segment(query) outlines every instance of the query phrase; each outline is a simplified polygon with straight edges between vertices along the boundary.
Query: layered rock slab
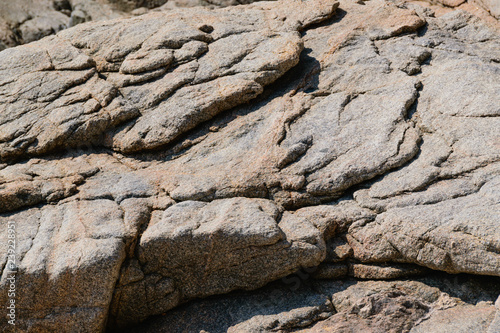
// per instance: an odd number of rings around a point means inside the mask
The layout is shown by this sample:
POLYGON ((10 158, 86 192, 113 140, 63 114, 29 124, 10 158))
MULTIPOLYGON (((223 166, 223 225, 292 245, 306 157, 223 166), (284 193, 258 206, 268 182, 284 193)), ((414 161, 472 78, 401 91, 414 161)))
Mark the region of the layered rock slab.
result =
POLYGON ((430 45, 440 39, 439 46, 433 46, 429 65, 420 68, 422 88, 413 115, 416 125, 422 132, 422 141, 418 158, 399 170, 388 174, 365 189, 354 192, 354 198, 363 206, 383 213, 378 216, 375 223, 364 226, 353 226, 349 234, 356 257, 364 261, 380 261, 391 260, 417 263, 431 268, 455 272, 473 272, 477 274, 499 275, 498 256, 498 243, 499 235, 495 233, 500 222, 498 212, 498 163, 499 159, 498 134, 500 108, 495 102, 500 90, 498 79, 498 36, 469 14, 457 11, 443 16, 437 20, 428 18, 429 27, 440 26, 441 30, 434 32, 430 29, 425 35, 412 41, 407 38, 396 39, 389 44, 381 45, 380 52, 392 58, 404 46, 405 51, 430 45), (359 244, 368 242, 370 231, 383 220, 387 220, 374 239, 376 243, 382 244, 387 234, 386 250, 394 254, 394 258, 388 259, 375 247, 365 252, 359 244), (394 225, 396 229, 389 228, 392 219, 399 220, 394 225), (475 94, 465 93, 464 87, 469 87, 475 94), (471 35, 464 32, 472 29, 477 32, 471 35), (468 72, 468 80, 463 76, 464 70, 468 72), (448 89, 440 89, 445 83, 448 89), (476 46, 473 50, 470 43, 476 46))
POLYGON ((158 11, 187 7, 207 6, 213 8, 253 3, 253 0, 146 0, 38 0, 34 2, 27 0, 19 0, 17 1, 6 1, 0 4, 0 50, 10 47, 29 43, 82 23, 93 21, 107 20, 117 18, 124 18, 146 14, 151 10, 158 11))
POLYGON ((250 100, 262 92, 263 87, 274 81, 298 62, 302 44, 298 30, 331 16, 338 3, 331 1, 318 1, 312 7, 295 0, 281 11, 280 3, 248 6, 244 17, 235 9, 212 11, 205 9, 181 10, 147 14, 141 17, 80 26, 64 31, 46 40, 4 51, 0 66, 2 74, 2 115, 0 131, 1 157, 6 158, 26 154, 40 154, 59 148, 71 147, 83 142, 92 142, 105 136, 106 144, 120 151, 128 152, 159 147, 168 143, 179 135, 225 110, 250 100), (154 84, 137 84, 154 78, 154 84), (275 16, 266 15, 274 10, 275 16))
MULTIPOLYGON (((186 71, 187 87, 171 98, 168 91, 162 90, 162 95, 146 102, 149 107, 167 97, 173 111, 183 104, 186 110, 201 113, 200 119, 185 119, 188 127, 236 104, 244 102, 262 91, 262 86, 270 83, 297 63, 302 44, 297 30, 326 18, 332 14, 337 3, 326 1, 311 10, 298 10, 287 5, 288 17, 282 15, 268 18, 268 14, 284 4, 267 4, 249 9, 251 19, 239 29, 232 26, 238 18, 237 12, 219 11, 223 15, 217 19, 215 11, 172 12, 173 18, 158 14, 139 19, 83 26, 73 32, 66 30, 64 35, 54 36, 27 46, 3 51, 3 87, 2 157, 14 157, 22 153, 38 154, 77 143, 92 143, 94 137, 112 124, 117 124, 147 111, 132 98, 145 91, 150 95, 148 84, 132 90, 131 83, 164 75, 172 64, 177 71, 186 71), (98 35, 106 39, 116 31, 116 48, 94 48, 98 35), (254 43, 256 51, 233 52, 232 43, 254 43), (207 24, 195 27, 187 25, 185 18, 192 13, 207 24), (213 53, 229 55, 213 66, 214 56, 207 45, 213 42, 213 53), (194 89, 218 89, 218 94, 199 96, 194 89), (164 26, 159 33, 154 34, 165 21, 177 21, 177 26, 164 26), (22 79, 12 77, 16 73, 33 84, 23 87, 22 79), (277 42, 280 47, 274 49, 266 38, 277 42), (144 72, 158 71, 148 77, 144 78, 144 72), (290 18, 286 24, 279 24, 284 18, 290 18), (128 90, 119 91, 128 84, 128 90)), ((119 269, 127 256, 132 261, 137 236, 154 203, 133 198, 154 196, 158 191, 146 178, 133 180, 134 172, 125 173, 127 168, 105 155, 100 157, 90 154, 77 158, 32 160, 25 163, 2 165, 2 211, 14 211, 23 207, 69 199, 56 205, 29 209, 3 216, 2 226, 7 228, 7 220, 18 224, 20 242, 28 244, 19 251, 18 285, 33 293, 44 285, 62 298, 33 297, 19 299, 19 308, 32 314, 19 323, 21 327, 42 330, 51 330, 64 321, 68 330, 84 327, 88 331, 102 331, 119 269), (89 178, 76 197, 71 197, 85 178, 89 178), (35 260, 32 255, 39 250, 46 253, 35 260), (92 286, 99 280, 106 281, 98 288, 92 286), (89 269, 76 272, 78 265, 89 269), (97 279, 87 281, 87 275, 93 275, 97 279)), ((285 248, 280 260, 285 265, 269 276, 248 284, 248 288, 259 286, 277 277, 288 274, 302 265, 317 265, 325 251, 311 249, 315 254, 310 257, 300 251, 300 232, 295 245, 289 244, 281 229, 275 226, 274 235, 263 244, 281 242, 277 247, 285 248), (290 259, 286 247, 292 247, 290 259)), ((185 291, 188 287, 179 282, 182 293, 179 301, 226 290, 185 291)), ((126 320, 135 322, 164 308, 146 302, 147 310, 126 320)), ((149 298, 150 302, 174 287, 164 278, 149 298)), ((228 290, 240 287, 246 282, 235 277, 235 284, 227 286, 228 290)), ((3 261, 2 287, 7 288, 7 270, 3 261)), ((294 227, 283 223, 289 239, 293 239, 294 227)), ((156 272, 154 268, 149 268, 147 280, 154 280, 156 272)), ((271 220, 276 224, 278 208, 274 206, 271 220)), ((267 238, 255 229, 256 237, 267 238)), ((240 260, 245 259, 249 254, 242 253, 240 260)), ((187 129, 179 126, 179 134, 187 129)), ((170 127, 173 131, 179 124, 170 127)))
MULTIPOLYGON (((88 124, 67 137, 56 127, 36 135, 42 143, 22 139, 3 151, 8 159, 20 154, 44 154, 78 142, 110 147, 98 155, 91 145, 74 160, 63 154, 22 163, 1 164, 3 213, 42 204, 26 211, 32 216, 39 210, 62 210, 76 202, 97 202, 104 207, 114 205, 108 216, 125 221, 127 214, 118 212, 123 205, 136 209, 132 231, 113 231, 111 249, 124 247, 118 251, 100 250, 112 268, 105 277, 116 282, 101 290, 103 296, 84 295, 96 312, 94 326, 102 328, 108 304, 113 324, 136 321, 171 308, 191 298, 211 295, 239 288, 255 288, 303 266, 316 265, 326 257, 370 278, 396 277, 385 261, 410 262, 452 272, 497 275, 497 195, 498 155, 496 126, 498 111, 493 101, 497 93, 498 37, 470 15, 458 12, 436 19, 428 12, 372 1, 363 6, 345 3, 337 18, 300 36, 296 32, 304 28, 297 21, 313 23, 330 16, 334 7, 329 3, 317 13, 306 10, 285 16, 290 25, 282 23, 279 4, 264 3, 248 7, 259 26, 255 28, 232 9, 219 12, 200 10, 170 13, 174 18, 185 18, 180 26, 168 26, 149 39, 140 34, 157 24, 145 25, 147 16, 127 21, 127 27, 119 21, 86 25, 50 38, 33 45, 37 53, 7 74, 33 75, 23 67, 42 69, 49 81, 39 93, 18 85, 20 94, 26 94, 26 115, 35 117, 40 105, 62 95, 55 84, 60 79, 46 73, 64 71, 63 87, 72 86, 50 121, 65 115, 67 103, 76 105, 69 118, 88 124), (267 94, 251 105, 235 108, 215 119, 211 118, 242 99, 239 93, 269 83, 299 61, 298 66, 267 94), (60 47, 70 51, 52 60, 51 70, 41 44, 57 42, 63 35, 72 39, 60 47), (168 110, 189 110, 194 116, 169 124, 168 110), (79 116, 80 106, 100 102, 99 111, 79 116), (113 40, 111 49, 91 41, 103 39, 105 27, 113 40), (173 141, 179 144, 151 153, 143 151, 173 141), (236 43, 251 45, 249 54, 234 51, 236 43), (486 103, 468 95, 462 86, 469 85, 486 103), (202 94, 201 90, 219 93, 222 85, 222 99, 202 94), (169 258, 194 263, 190 266, 176 266, 169 258), (200 19, 195 26, 186 23, 189 13, 200 19), (285 58, 270 51, 275 40, 285 58), (125 156, 112 150, 124 152, 142 151, 140 155, 125 156), (176 252, 176 245, 186 245, 186 255, 176 252), (282 263, 262 272, 268 261, 282 263), (160 116, 162 126, 148 123, 160 116), (387 239, 397 245, 398 252, 389 247, 387 239), (203 284, 190 277, 204 275, 203 284), (407 222, 411 225, 402 233, 399 228, 407 222), (414 245, 427 249, 415 254, 414 245), (460 75, 461 71, 470 73, 470 80, 460 75), (468 240, 469 249, 456 240, 468 240), (198 126, 205 114, 209 122, 198 126), (422 219, 431 207, 432 217, 422 219), (302 42, 306 48, 299 62, 302 42), (292 213, 290 209, 312 205, 292 213), (345 195, 338 203, 330 201, 345 195), (271 23, 270 31, 261 28, 271 23)), ((368 300, 374 304, 385 303, 386 293, 368 300)), ((4 216, 23 221, 19 211, 4 216)), ((44 281, 33 274, 29 281, 44 281)), ((43 303, 46 308, 55 308, 57 304, 43 303)), ((59 319, 72 321, 67 313, 59 319)), ((87 256, 84 261, 99 267, 87 256)), ((39 320, 38 327, 49 324, 39 320)))
MULTIPOLYGON (((65 330, 78 330, 84 332, 93 332, 101 330, 106 319, 113 288, 130 242, 135 236, 135 228, 124 219, 124 212, 115 202, 106 200, 75 201, 60 205, 29 209, 19 213, 7 216, 1 215, 2 241, 2 252, 7 251, 7 227, 9 222, 14 224, 16 232, 15 246, 16 252, 16 306, 19 312, 25 314, 19 316, 15 327, 21 330, 56 331, 64 324, 65 330)), ((7 304, 12 268, 7 263, 7 257, 3 256, 0 263, 2 270, 0 303, 7 304)), ((9 329, 9 325, 2 328, 9 329)))
POLYGON ((320 231, 307 220, 295 218, 292 214, 286 213, 282 216, 279 208, 270 201, 261 199, 234 198, 214 201, 210 203, 187 201, 172 206, 163 211, 153 211, 149 226, 143 234, 137 247, 138 255, 123 272, 119 281, 112 306, 111 317, 119 325, 142 320, 151 315, 163 313, 181 302, 192 298, 224 293, 237 289, 253 289, 261 286, 268 282, 289 274, 300 267, 310 267, 318 265, 325 257, 325 245, 320 231))
POLYGON ((362 260, 377 261, 401 261, 417 263, 435 269, 444 270, 452 273, 463 272, 500 276, 500 268, 498 223, 499 201, 499 182, 498 177, 487 183, 476 193, 460 198, 451 199, 435 204, 391 209, 384 213, 379 215, 374 222, 362 227, 353 226, 349 233, 350 237, 350 242, 354 250, 354 256, 362 260))
POLYGON ((253 292, 237 292, 211 298, 187 305, 172 311, 163 316, 154 317, 128 332, 178 332, 193 331, 222 332, 323 332, 327 331, 342 332, 362 331, 371 332, 451 332, 455 330, 459 332, 484 332, 495 328, 495 315, 499 313, 495 306, 497 281, 486 282, 480 279, 465 276, 457 277, 442 275, 432 275, 428 277, 414 280, 376 281, 360 281, 349 279, 342 281, 312 281, 300 279, 300 275, 288 277, 253 292))
MULTIPOLYGON (((128 2, 128 6, 121 6, 115 1, 101 1, 91 0, 87 1, 79 0, 44 0, 32 1, 21 0, 17 1, 5 1, 0 4, 0 50, 11 47, 32 42, 56 33, 62 30, 86 21, 95 20, 111 19, 126 16, 126 12, 131 10, 141 3, 148 5, 142 1, 133 2, 128 2)), ((161 1, 158 1, 156 6, 161 5, 161 1)))

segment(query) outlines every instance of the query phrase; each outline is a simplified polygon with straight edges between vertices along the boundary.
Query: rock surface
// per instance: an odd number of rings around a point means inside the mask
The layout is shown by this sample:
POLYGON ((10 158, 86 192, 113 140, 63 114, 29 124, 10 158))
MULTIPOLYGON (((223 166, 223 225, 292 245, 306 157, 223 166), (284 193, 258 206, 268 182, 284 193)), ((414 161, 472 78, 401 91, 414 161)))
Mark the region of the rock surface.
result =
MULTIPOLYGON (((500 313, 493 303, 498 296, 500 271, 500 33, 494 24, 462 10, 439 13, 413 3, 383 1, 285 0, 222 8, 201 7, 154 11, 139 16, 82 24, 34 42, 0 51, 0 304, 7 304, 12 266, 8 264, 8 229, 15 225, 16 237, 18 330, 40 332, 91 332, 120 330, 155 315, 168 314, 139 326, 138 330, 178 332, 356 331, 379 332, 497 332, 500 313), (449 275, 436 273, 444 271, 466 281, 463 288, 449 275)), ((121 2, 113 4, 127 11, 129 6, 155 7, 160 2, 121 2)), ((2 321, 2 332, 12 328, 2 321)))
POLYGON ((2 1, 0 4, 0 50, 10 47, 35 41, 69 27, 91 20, 100 20, 120 17, 127 14, 117 6, 116 1, 82 0, 39 0, 35 1, 23 0, 16 1, 2 1))
POLYGON ((153 317, 144 324, 131 329, 128 333, 141 332, 290 332, 424 332, 428 333, 449 332, 495 332, 495 317, 500 313, 494 304, 498 291, 499 281, 485 283, 485 280, 469 277, 455 277, 432 274, 428 277, 412 280, 378 281, 358 281, 349 279, 342 281, 316 281, 302 280, 297 276, 290 276, 254 292, 235 292, 228 295, 214 297, 186 305, 171 311, 162 316, 153 317))
POLYGON ((153 9, 159 11, 175 8, 203 6, 208 7, 224 7, 251 3, 258 0, 38 0, 34 1, 28 0, 5 1, 0 2, 0 50, 38 40, 46 36, 54 34, 61 30, 86 22, 142 15, 153 9))

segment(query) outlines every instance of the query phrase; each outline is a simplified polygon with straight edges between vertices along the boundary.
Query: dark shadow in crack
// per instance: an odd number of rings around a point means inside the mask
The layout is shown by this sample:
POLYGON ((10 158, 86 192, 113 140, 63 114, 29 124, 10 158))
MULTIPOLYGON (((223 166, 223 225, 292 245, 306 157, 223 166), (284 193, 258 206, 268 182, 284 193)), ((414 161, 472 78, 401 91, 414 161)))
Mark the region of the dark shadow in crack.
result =
POLYGON ((303 34, 307 34, 307 30, 308 31, 318 28, 332 25, 341 21, 347 14, 347 12, 340 7, 338 7, 335 12, 335 13, 330 19, 326 20, 314 25, 309 26, 307 29, 303 34))
POLYGON ((444 272, 434 271, 432 275, 419 278, 418 281, 422 282, 430 286, 438 288, 453 297, 458 298, 465 303, 471 304, 475 305, 480 302, 490 302, 494 303, 499 295, 500 287, 500 277, 484 276, 477 276, 466 274, 448 274, 444 272))
POLYGON ((275 99, 289 94, 293 94, 299 91, 311 92, 316 90, 318 86, 320 70, 320 64, 318 60, 310 56, 311 49, 306 48, 302 51, 299 63, 280 78, 270 85, 265 87, 263 93, 254 99, 231 109, 223 112, 209 120, 202 123, 193 129, 181 135, 173 141, 156 149, 139 152, 128 156, 141 161, 158 161, 165 162, 174 159, 183 154, 200 142, 213 131, 220 131, 237 118, 246 116, 264 107, 275 99))
MULTIPOLYGON (((280 324, 276 318, 277 315, 298 309, 308 308, 309 315, 308 319, 314 322, 333 314, 333 308, 329 302, 327 296, 315 291, 310 280, 301 280, 296 288, 295 276, 289 276, 254 291, 237 291, 224 295, 210 297, 189 303, 172 310, 161 316, 152 317, 127 331, 128 333, 151 332, 159 333, 210 332, 226 332, 232 327, 238 332, 248 332, 254 324, 271 329, 280 324)), ((280 321, 286 321, 285 314, 280 321)), ((343 283, 346 288, 351 283, 343 283)))
MULTIPOLYGON (((299 91, 310 93, 317 91, 319 82, 319 75, 321 70, 321 66, 319 60, 311 56, 312 50, 306 47, 301 53, 299 63, 288 71, 273 83, 265 87, 263 93, 254 99, 224 112, 200 124, 193 129, 182 134, 173 141, 165 145, 155 149, 131 154, 129 156, 142 161, 168 161, 181 155, 200 142, 213 131, 219 131, 225 127, 232 121, 238 117, 242 117, 258 110, 266 105, 276 98, 289 94, 293 94, 299 91)), ((347 12, 337 7, 336 14, 327 20, 309 27, 302 32, 302 36, 306 36, 309 31, 319 28, 332 25, 339 22, 346 16, 347 12)))
MULTIPOLYGON (((125 333, 157 333, 226 332, 230 329, 235 332, 255 331, 256 327, 270 331, 281 329, 285 331, 294 331, 302 327, 309 327, 334 315, 338 310, 347 315, 352 307, 345 301, 341 301, 346 309, 336 309, 331 300, 337 295, 336 302, 348 296, 353 306, 364 300, 366 296, 384 294, 384 290, 399 290, 404 294, 413 294, 420 301, 436 297, 442 292, 463 302, 474 305, 480 302, 495 302, 500 286, 500 278, 496 277, 461 274, 456 275, 430 270, 426 276, 385 281, 363 280, 351 278, 335 280, 316 280, 307 275, 304 279, 304 271, 283 278, 254 291, 239 291, 192 301, 168 312, 163 315, 151 317, 144 322, 128 329, 125 333), (343 297, 339 295, 349 289, 343 297), (433 290, 427 287, 438 288, 433 290)), ((372 314, 375 319, 377 314, 372 314)))

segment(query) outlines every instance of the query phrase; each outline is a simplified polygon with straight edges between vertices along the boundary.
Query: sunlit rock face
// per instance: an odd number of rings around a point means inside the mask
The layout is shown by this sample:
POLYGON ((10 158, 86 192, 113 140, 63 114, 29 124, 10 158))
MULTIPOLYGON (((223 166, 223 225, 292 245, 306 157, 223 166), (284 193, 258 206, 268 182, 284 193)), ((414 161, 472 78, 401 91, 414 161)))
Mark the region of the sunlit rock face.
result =
MULTIPOLYGON (((438 12, 414 3, 384 1, 285 0, 268 2, 227 2, 181 9, 154 1, 111 3, 113 13, 128 12, 111 20, 82 23, 28 44, 0 51, 0 304, 10 303, 13 250, 16 258, 16 330, 39 332, 79 332, 120 331, 136 323, 138 332, 204 331, 209 332, 331 331, 416 332, 456 332, 458 327, 468 327, 470 332, 497 332, 500 323, 497 298, 500 285, 500 41, 496 18, 481 19, 464 10, 438 12), (133 12, 133 8, 165 5, 159 10, 133 12), (15 228, 15 250, 10 249, 9 237, 15 228)), ((2 320, 1 330, 8 332, 14 328, 2 320)), ((58 3, 59 12, 64 16, 66 3, 58 3)))

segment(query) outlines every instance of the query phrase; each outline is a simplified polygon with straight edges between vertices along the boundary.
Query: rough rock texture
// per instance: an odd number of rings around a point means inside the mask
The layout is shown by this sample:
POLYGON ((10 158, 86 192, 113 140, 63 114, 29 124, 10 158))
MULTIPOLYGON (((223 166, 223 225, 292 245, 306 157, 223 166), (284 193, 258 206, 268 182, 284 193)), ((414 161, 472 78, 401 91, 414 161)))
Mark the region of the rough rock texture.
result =
MULTIPOLYGON (((161 11, 178 8, 202 6, 214 8, 247 4, 262 0, 39 0, 35 1, 23 0, 9 1, 5 0, 0 5, 0 50, 10 47, 31 42, 84 22, 146 14, 150 10, 161 11)), ((472 13, 484 19, 491 24, 498 27, 498 20, 500 16, 500 3, 495 0, 407 0, 426 6, 431 6, 439 15, 454 8, 459 8, 472 13)), ((357 1, 362 4, 363 0, 357 1)))
MULTIPOLYGON (((459 332, 497 332, 500 315, 493 303, 498 296, 500 271, 500 34, 494 25, 463 10, 436 14, 432 9, 411 3, 382 1, 286 0, 215 9, 202 7, 156 11, 135 17, 85 23, 40 40, 0 52, 0 304, 9 302, 8 227, 16 225, 18 330, 40 332, 90 332, 116 330, 166 312, 168 317, 138 327, 155 331, 259 332, 276 331, 459 332), (433 270, 468 274, 463 291, 450 275, 436 275, 433 270), (294 292, 281 285, 263 286, 280 278, 284 284, 302 286, 294 292), (243 289, 232 296, 192 301, 243 289)), ((12 329, 1 321, 2 332, 12 329)))
POLYGON ((428 277, 415 280, 375 281, 358 281, 349 279, 342 281, 317 281, 301 280, 298 275, 290 276, 254 292, 235 292, 228 295, 214 297, 189 304, 173 310, 162 316, 153 317, 144 324, 131 329, 127 332, 167 332, 171 333, 184 332, 330 332, 424 332, 428 333, 451 332, 494 332, 498 327, 495 321, 500 312, 494 305, 500 281, 490 281, 469 277, 454 277, 434 274, 428 277))
POLYGON ((0 4, 0 50, 22 44, 28 43, 56 33, 61 30, 86 22, 142 15, 152 9, 159 11, 182 7, 204 6, 209 7, 221 7, 252 3, 260 0, 35 0, 17 0, 13 1, 3 0, 0 4))
POLYGON ((25 154, 40 154, 104 138, 104 144, 122 152, 129 152, 160 147, 170 142, 181 134, 221 112, 249 100, 262 93, 263 86, 270 84, 298 62, 303 46, 298 30, 330 16, 337 3, 317 0, 318 7, 307 11, 301 3, 286 7, 290 17, 284 24, 285 14, 275 11, 274 17, 268 17, 274 6, 270 3, 261 7, 249 7, 243 17, 238 9, 213 12, 202 9, 150 14, 136 18, 79 26, 25 47, 5 50, 0 65, 2 90, 0 130, 0 158, 5 159, 25 154))
POLYGON ((435 16, 438 17, 455 10, 461 10, 466 11, 482 19, 485 23, 498 30, 500 26, 498 11, 498 2, 494 0, 408 0, 407 2, 430 8, 434 11, 435 16))
POLYGON ((117 7, 111 6, 110 2, 95 0, 38 0, 34 1, 26 0, 19 0, 15 1, 4 1, 0 2, 0 50, 5 48, 27 43, 34 41, 80 23, 91 20, 109 19, 125 15, 125 12, 120 11, 117 7))
POLYGON ((299 267, 317 266, 324 257, 324 242, 319 231, 307 221, 297 221, 285 214, 278 223, 279 208, 270 201, 263 199, 234 198, 218 200, 209 203, 187 201, 171 206, 163 212, 155 211, 152 216, 148 227, 142 235, 139 245, 138 261, 134 259, 126 264, 124 273, 121 277, 115 293, 111 314, 113 320, 120 324, 139 321, 152 314, 160 314, 175 306, 181 301, 192 298, 224 293, 236 289, 251 289, 293 272, 299 267), (152 299, 148 288, 155 288, 152 299))
POLYGON ((500 18, 500 4, 498 1, 492 0, 475 0, 475 4, 476 3, 481 6, 485 9, 494 17, 498 19, 500 18))

